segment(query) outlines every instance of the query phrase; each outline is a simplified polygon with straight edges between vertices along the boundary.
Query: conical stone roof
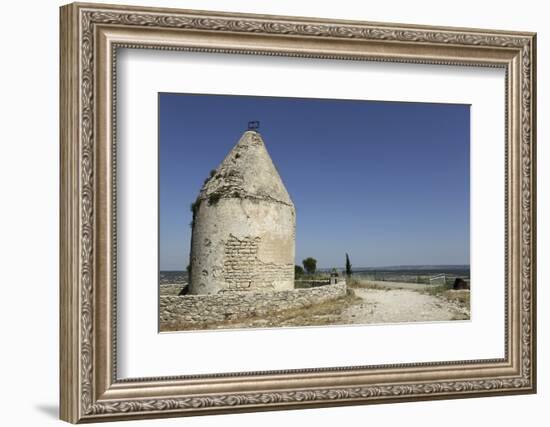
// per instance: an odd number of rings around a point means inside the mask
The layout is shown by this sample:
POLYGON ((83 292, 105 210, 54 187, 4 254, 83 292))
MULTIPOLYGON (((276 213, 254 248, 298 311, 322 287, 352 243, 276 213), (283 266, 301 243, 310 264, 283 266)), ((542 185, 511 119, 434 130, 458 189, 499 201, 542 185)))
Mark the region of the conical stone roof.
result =
POLYGON ((272 160, 259 133, 249 130, 244 132, 239 141, 229 153, 215 171, 212 171, 210 176, 205 182, 199 194, 199 199, 215 202, 222 198, 244 198, 273 201, 293 206, 292 201, 272 160))

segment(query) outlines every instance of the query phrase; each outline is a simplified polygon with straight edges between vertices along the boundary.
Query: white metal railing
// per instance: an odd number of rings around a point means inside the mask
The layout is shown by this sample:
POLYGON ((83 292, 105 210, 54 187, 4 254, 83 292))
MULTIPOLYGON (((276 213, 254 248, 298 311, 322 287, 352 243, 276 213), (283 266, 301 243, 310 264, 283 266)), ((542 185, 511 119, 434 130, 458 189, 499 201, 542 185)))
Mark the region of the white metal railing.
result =
POLYGON ((434 282, 441 279, 443 284, 446 284, 446 273, 442 273, 434 276, 429 277, 429 281, 430 285, 434 282))

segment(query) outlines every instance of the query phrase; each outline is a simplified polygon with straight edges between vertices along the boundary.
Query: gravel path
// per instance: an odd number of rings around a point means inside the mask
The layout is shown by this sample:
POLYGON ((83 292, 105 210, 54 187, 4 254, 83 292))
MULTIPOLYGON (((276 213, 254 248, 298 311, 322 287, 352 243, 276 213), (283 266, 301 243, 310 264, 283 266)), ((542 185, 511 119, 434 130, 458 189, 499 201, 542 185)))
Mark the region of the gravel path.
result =
POLYGON ((443 321, 465 319, 469 319, 469 311, 458 304, 440 297, 420 293, 415 291, 403 289, 363 289, 357 288, 353 290, 362 301, 346 308, 341 315, 341 323, 363 324, 368 323, 391 323, 421 321, 443 321))
POLYGON ((462 320, 469 319, 470 315, 469 310, 458 303, 440 296, 425 294, 418 291, 406 289, 387 289, 353 288, 355 296, 329 304, 302 310, 296 313, 280 312, 261 318, 249 319, 227 325, 220 325, 215 328, 247 328, 332 325, 361 324, 375 324, 413 322, 424 322, 462 320))
POLYGON ((433 285, 421 283, 398 282, 384 281, 359 280, 359 282, 363 284, 367 284, 376 287, 388 288, 393 289, 401 289, 416 290, 421 291, 428 290, 437 285, 433 285))

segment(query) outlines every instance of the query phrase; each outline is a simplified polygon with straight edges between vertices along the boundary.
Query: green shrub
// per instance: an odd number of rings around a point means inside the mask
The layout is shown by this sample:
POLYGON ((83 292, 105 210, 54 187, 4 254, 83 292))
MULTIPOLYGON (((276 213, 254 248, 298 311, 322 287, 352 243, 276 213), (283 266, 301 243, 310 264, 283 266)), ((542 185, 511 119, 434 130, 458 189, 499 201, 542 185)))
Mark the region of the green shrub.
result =
POLYGON ((221 199, 222 195, 221 193, 217 192, 212 192, 208 197, 208 201, 209 205, 213 205, 215 204, 221 199))
POLYGON ((314 274, 316 270, 316 268, 317 260, 311 257, 308 257, 302 261, 305 271, 309 274, 314 274))

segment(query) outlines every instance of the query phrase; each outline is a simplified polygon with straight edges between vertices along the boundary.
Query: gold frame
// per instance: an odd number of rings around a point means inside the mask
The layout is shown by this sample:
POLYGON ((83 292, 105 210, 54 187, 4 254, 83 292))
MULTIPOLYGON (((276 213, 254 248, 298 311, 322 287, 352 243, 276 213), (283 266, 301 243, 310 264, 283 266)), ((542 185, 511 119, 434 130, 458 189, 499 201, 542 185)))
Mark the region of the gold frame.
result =
POLYGON ((535 67, 536 37, 533 33, 376 23, 92 4, 73 4, 61 7, 60 133, 61 137, 60 300, 60 417, 71 423, 205 414, 481 396, 536 392, 535 242, 536 233, 535 150, 535 67), (116 378, 116 269, 115 148, 116 52, 118 47, 144 48, 268 55, 500 67, 506 69, 506 203, 505 222, 506 296, 505 355, 504 359, 318 369, 124 380, 116 378))

